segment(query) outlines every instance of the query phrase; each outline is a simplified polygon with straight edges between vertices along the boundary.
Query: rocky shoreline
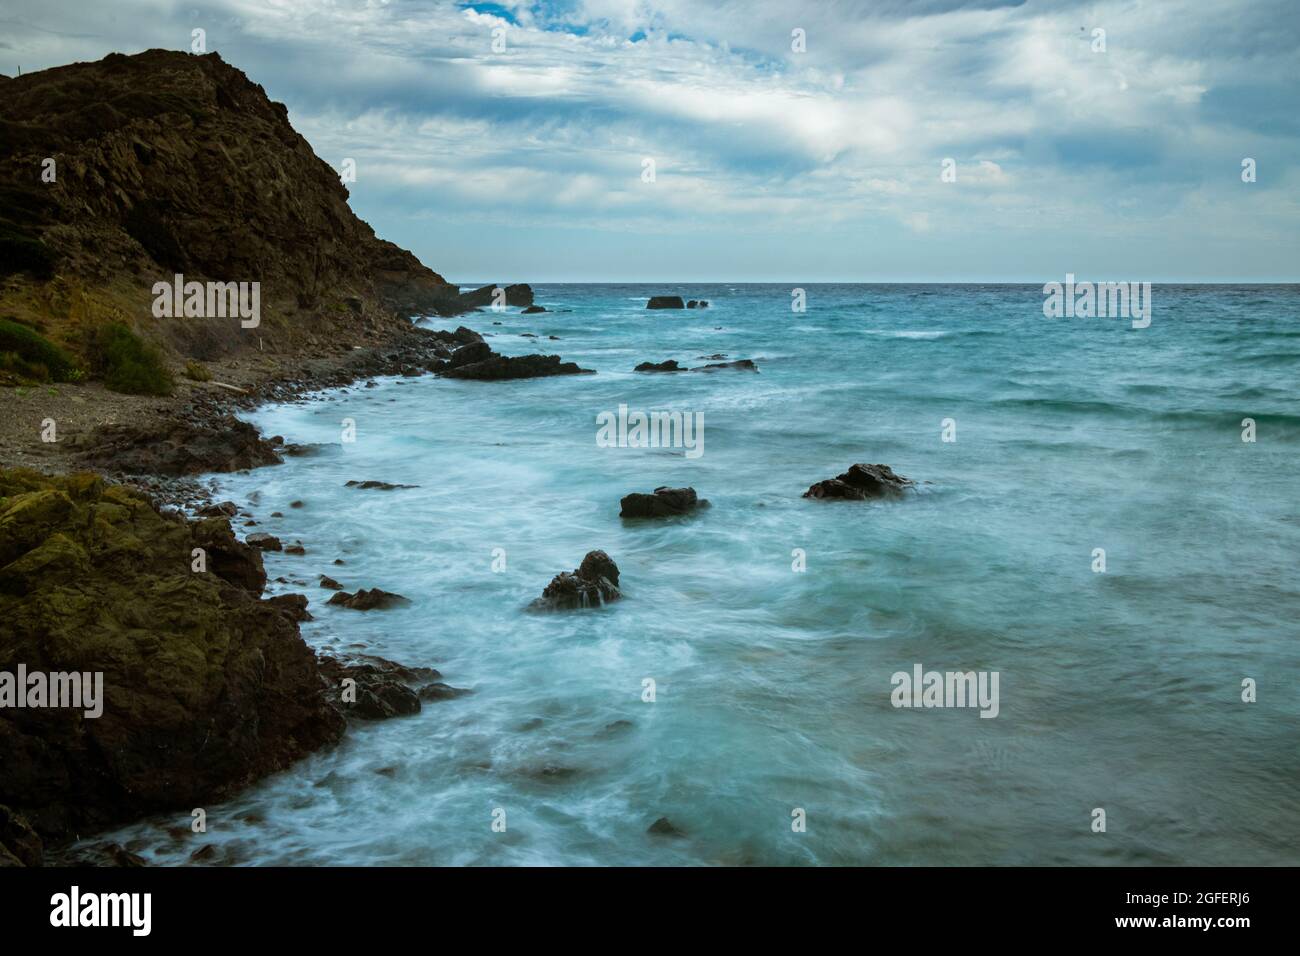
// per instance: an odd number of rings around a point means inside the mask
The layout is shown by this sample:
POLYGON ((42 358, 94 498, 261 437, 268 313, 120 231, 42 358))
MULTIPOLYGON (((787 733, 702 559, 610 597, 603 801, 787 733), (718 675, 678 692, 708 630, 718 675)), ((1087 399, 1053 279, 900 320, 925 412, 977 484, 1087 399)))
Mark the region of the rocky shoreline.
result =
MULTIPOLYGON (((175 811, 182 826, 193 807, 211 804, 343 737, 348 720, 384 719, 417 713, 423 704, 468 693, 442 682, 438 671, 369 657, 343 660, 313 653, 298 632, 298 621, 310 618, 304 594, 264 595, 266 576, 257 542, 235 536, 232 508, 212 502, 212 488, 196 476, 270 466, 299 451, 277 436, 267 439, 235 413, 385 376, 429 374, 447 368, 458 351, 483 342, 473 331, 437 332, 414 328, 384 345, 299 364, 282 363, 258 380, 177 400, 171 412, 154 401, 119 395, 123 417, 40 448, 39 469, 0 468, 0 618, 7 622, 0 669, 102 675, 113 705, 98 718, 52 709, 4 710, 0 721, 0 865, 40 865, 48 847, 61 862, 137 866, 139 858, 112 844, 70 859, 65 847, 86 834, 157 812, 175 811)), ((333 600, 359 610, 381 609, 405 598, 363 589, 354 595, 338 590, 333 600)))

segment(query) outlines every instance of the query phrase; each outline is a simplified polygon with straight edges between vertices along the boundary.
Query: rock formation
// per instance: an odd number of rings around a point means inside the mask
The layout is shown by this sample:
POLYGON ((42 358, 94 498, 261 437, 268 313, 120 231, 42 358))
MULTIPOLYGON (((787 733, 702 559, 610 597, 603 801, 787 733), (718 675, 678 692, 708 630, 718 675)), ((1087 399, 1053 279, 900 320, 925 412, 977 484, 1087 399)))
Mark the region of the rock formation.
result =
POLYGON ((897 474, 887 465, 858 463, 851 466, 849 470, 833 479, 823 480, 812 485, 802 497, 861 500, 902 495, 915 482, 897 474))

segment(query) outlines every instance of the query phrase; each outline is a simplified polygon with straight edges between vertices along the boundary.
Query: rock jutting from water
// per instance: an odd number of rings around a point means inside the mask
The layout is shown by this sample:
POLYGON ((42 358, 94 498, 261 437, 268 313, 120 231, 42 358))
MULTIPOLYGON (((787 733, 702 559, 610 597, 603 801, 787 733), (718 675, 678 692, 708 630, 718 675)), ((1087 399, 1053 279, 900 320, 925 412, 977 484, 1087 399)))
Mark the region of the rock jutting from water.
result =
POLYGON ((545 588, 541 597, 535 600, 529 607, 533 610, 565 610, 597 607, 620 598, 619 583, 619 570, 616 564, 604 551, 594 550, 587 553, 579 567, 575 571, 558 573, 545 588))
POLYGON ((686 305, 681 296, 663 295, 665 296, 653 296, 648 299, 646 309, 685 309, 686 305))
POLYGON ((401 595, 375 588, 373 589, 359 589, 355 594, 340 590, 335 593, 327 603, 331 605, 338 605, 360 611, 392 608, 411 604, 411 600, 401 595))
POLYGON ((622 498, 620 516, 624 518, 653 518, 668 517, 686 514, 709 505, 707 500, 699 499, 695 490, 691 487, 675 488, 662 486, 655 489, 652 494, 632 493, 622 498))
POLYGON ((856 463, 849 470, 835 478, 814 483, 804 494, 805 498, 856 500, 900 496, 916 482, 895 473, 888 465, 856 463))

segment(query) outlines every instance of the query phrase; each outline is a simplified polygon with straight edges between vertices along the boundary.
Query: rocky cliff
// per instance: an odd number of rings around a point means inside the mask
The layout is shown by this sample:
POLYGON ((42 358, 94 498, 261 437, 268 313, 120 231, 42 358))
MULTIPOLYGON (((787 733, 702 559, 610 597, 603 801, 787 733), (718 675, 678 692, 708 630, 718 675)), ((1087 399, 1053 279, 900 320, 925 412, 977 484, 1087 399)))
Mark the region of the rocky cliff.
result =
POLYGON ((381 339, 413 313, 443 311, 458 291, 406 251, 382 239, 352 213, 340 174, 319 158, 288 121, 286 108, 215 53, 201 56, 154 50, 132 56, 113 54, 98 62, 80 63, 0 80, 0 313, 35 327, 73 351, 83 350, 87 327, 108 320, 123 320, 176 355, 208 360, 250 349, 275 352, 325 351, 369 338, 381 339), (196 282, 260 282, 261 324, 252 330, 229 318, 154 318, 152 286, 179 273, 196 282))

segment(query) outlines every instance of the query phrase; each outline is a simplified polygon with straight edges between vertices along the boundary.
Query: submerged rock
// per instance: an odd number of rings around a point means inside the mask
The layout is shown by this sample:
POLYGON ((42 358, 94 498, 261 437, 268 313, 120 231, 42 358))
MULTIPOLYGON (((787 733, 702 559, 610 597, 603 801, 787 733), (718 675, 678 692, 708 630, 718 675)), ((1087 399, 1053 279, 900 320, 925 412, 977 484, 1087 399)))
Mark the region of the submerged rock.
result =
POLYGON ((617 565, 604 551, 596 550, 586 554, 578 570, 557 574, 544 590, 542 596, 529 605, 532 610, 559 610, 597 607, 620 598, 621 594, 618 588, 619 572, 617 565))
POLYGON ((660 817, 649 826, 646 832, 651 835, 678 838, 684 837, 686 834, 669 820, 667 817, 660 817))
POLYGON ((419 487, 415 485, 397 484, 388 483, 383 481, 371 480, 357 481, 359 480, 350 480, 345 483, 345 487, 352 487, 360 489, 390 490, 407 489, 419 487))
POLYGON ((522 310, 522 314, 535 314, 548 312, 545 308, 538 305, 530 305, 522 310))
POLYGON ((668 360, 659 363, 643 362, 637 365, 633 370, 637 372, 669 372, 688 371, 685 367, 679 365, 676 360, 668 360))
POLYGON ((758 368, 754 361, 749 359, 742 359, 728 362, 713 363, 693 369, 691 371, 700 372, 712 372, 727 369, 758 372, 758 368))
POLYGON ((849 470, 833 479, 817 482, 804 493, 803 497, 855 500, 898 496, 914 485, 913 481, 897 474, 887 465, 858 463, 851 466, 849 470))
POLYGON ((708 507, 709 501, 699 499, 694 489, 690 487, 680 488, 671 488, 662 486, 655 489, 653 494, 633 493, 621 498, 620 518, 658 518, 686 514, 700 507, 708 507))
POLYGON ((648 309, 684 309, 686 306, 681 296, 666 296, 653 296, 649 298, 646 307, 648 309))

